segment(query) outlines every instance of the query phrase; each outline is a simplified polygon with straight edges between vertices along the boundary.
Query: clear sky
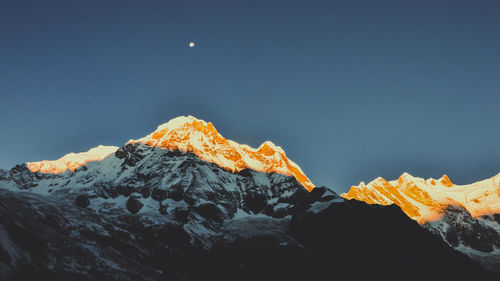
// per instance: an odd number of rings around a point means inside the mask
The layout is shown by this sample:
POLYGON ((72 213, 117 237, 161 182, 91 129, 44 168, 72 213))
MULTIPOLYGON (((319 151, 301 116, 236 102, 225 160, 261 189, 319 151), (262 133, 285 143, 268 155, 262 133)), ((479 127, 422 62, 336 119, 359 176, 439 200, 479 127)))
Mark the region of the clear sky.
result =
POLYGON ((57 158, 67 153, 85 151, 99 144, 120 145, 129 139, 142 137, 173 117, 190 114, 213 123, 226 138, 255 146, 268 139, 283 147, 291 159, 298 163, 315 184, 329 186, 340 192, 361 181, 369 181, 379 176, 392 180, 405 171, 420 177, 439 177, 445 172, 457 183, 462 184, 490 177, 500 171, 500 1, 397 0, 393 1, 277 1, 271 0, 179 1, 41 1, 1 0, 0 9, 0 168, 9 168, 17 163, 57 158), (190 41, 197 43, 194 48, 187 47, 190 41))

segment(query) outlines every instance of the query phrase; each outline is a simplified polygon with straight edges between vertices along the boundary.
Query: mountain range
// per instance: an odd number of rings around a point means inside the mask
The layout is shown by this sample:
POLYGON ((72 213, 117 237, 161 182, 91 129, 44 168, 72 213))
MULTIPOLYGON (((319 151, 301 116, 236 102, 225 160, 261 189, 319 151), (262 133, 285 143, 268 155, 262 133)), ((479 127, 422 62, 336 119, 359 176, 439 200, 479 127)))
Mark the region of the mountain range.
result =
POLYGON ((371 204, 388 205, 397 204, 407 216, 415 220, 425 228, 439 236, 451 246, 475 259, 491 270, 500 271, 500 173, 491 178, 466 185, 455 185, 446 174, 439 179, 424 179, 405 173, 396 180, 388 181, 380 177, 367 184, 362 182, 357 186, 352 186, 348 192, 340 195, 347 199, 355 199, 371 204))
MULTIPOLYGON (((267 141, 255 149, 224 138, 211 123, 187 115, 170 120, 142 139, 131 140, 120 146, 99 146, 83 153, 71 153, 53 161, 28 162, 0 172, 0 280, 284 280, 324 279, 357 280, 383 277, 387 280, 498 280, 498 274, 485 269, 462 253, 453 249, 442 227, 430 225, 445 221, 442 216, 438 221, 426 219, 432 208, 423 203, 409 211, 389 196, 383 201, 378 193, 365 192, 357 198, 350 191, 342 198, 329 188, 315 186, 296 163, 288 158, 282 148, 267 141)), ((497 218, 484 209, 469 216, 475 221, 497 223, 497 218)), ((445 186, 450 179, 442 178, 435 185, 445 186)), ((473 212, 464 205, 458 214, 473 212)), ((413 195, 400 195, 408 201, 413 195)), ((358 189, 366 191, 369 184, 358 189)), ((488 240, 494 250, 497 245, 488 240)), ((465 237, 458 233, 459 241, 465 237)))

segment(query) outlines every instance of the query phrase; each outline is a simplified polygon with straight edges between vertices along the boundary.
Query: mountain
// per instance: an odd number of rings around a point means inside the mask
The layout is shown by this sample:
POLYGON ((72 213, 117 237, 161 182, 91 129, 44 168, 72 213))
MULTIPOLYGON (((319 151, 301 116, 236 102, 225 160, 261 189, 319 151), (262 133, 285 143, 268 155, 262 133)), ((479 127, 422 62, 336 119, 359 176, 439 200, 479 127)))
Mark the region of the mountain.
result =
POLYGON ((451 246, 477 260, 486 267, 492 270, 500 271, 500 174, 488 179, 467 185, 454 185, 448 176, 444 175, 439 179, 424 179, 412 176, 405 172, 396 180, 388 181, 380 177, 367 184, 362 182, 357 186, 352 186, 348 193, 340 195, 347 199, 355 199, 371 204, 387 205, 396 204, 411 218, 417 221, 425 228, 438 235, 451 246))
POLYGON ((18 165, 7 171, 0 171, 0 280, 249 280, 362 279, 383 276, 388 280, 442 278, 494 280, 498 278, 446 244, 405 216, 398 207, 373 205, 343 199, 328 188, 315 186, 294 162, 287 158, 283 149, 267 141, 256 149, 226 139, 209 123, 190 116, 175 118, 143 138, 129 141, 120 147, 98 147, 85 153, 71 154, 54 161, 32 162, 18 165))
POLYGON ((220 220, 230 218, 239 213, 264 213, 284 217, 290 210, 289 197, 297 189, 312 190, 315 186, 294 162, 288 159, 281 148, 268 141, 255 149, 224 138, 210 123, 189 116, 175 118, 160 126, 155 131, 143 138, 129 141, 119 148, 111 146, 100 146, 85 153, 72 153, 53 161, 32 162, 16 166, 8 172, 0 173, 0 185, 13 190, 21 189, 40 194, 67 194, 72 197, 83 193, 88 199, 82 201, 97 212, 110 212, 125 206, 133 213, 152 212, 187 221, 184 227, 195 241, 208 248, 213 240, 213 234, 221 226, 217 224, 203 224, 206 215, 217 216, 220 220), (199 212, 194 214, 188 212, 189 206, 195 206, 199 212))

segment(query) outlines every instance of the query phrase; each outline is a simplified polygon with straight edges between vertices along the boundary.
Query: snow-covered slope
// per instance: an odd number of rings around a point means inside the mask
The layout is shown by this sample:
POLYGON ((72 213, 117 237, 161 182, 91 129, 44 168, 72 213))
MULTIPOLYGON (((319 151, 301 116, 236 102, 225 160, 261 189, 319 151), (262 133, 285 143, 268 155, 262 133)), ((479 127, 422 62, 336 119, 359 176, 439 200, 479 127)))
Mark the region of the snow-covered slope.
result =
POLYGON ((419 222, 422 226, 443 238, 448 244, 478 260, 488 268, 500 271, 500 173, 491 178, 466 185, 456 185, 445 175, 439 179, 425 179, 411 176, 409 173, 405 173, 396 180, 388 181, 380 177, 367 184, 362 182, 357 186, 352 186, 348 193, 340 195, 347 199, 355 199, 371 204, 389 205, 396 204, 411 218, 419 222))

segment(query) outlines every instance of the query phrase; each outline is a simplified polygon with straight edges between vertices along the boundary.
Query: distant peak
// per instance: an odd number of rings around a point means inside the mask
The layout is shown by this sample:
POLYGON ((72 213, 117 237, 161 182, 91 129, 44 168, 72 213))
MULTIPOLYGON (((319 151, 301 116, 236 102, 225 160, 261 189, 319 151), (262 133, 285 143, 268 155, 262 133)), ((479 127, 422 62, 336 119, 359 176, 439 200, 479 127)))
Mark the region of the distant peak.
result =
POLYGON ((264 148, 271 148, 275 149, 280 148, 270 141, 266 141, 262 143, 259 147, 259 149, 264 148))
POLYGON ((148 138, 159 140, 157 139, 162 139, 175 137, 180 138, 186 138, 193 133, 198 132, 207 135, 216 136, 220 136, 215 128, 212 123, 199 119, 198 119, 190 115, 188 116, 183 116, 177 117, 157 127, 157 128, 154 132, 142 139, 148 138))
POLYGON ((391 184, 388 181, 382 177, 377 177, 377 178, 369 182, 368 184, 362 186, 365 188, 373 188, 379 186, 387 186, 391 184))
POLYGON ((195 122, 200 123, 204 126, 208 126, 209 122, 208 124, 206 121, 202 120, 190 115, 186 116, 180 116, 172 119, 167 122, 162 124, 157 127, 156 131, 169 130, 175 130, 181 128, 181 127, 192 126, 195 122))
POLYGON ((382 177, 378 177, 368 183, 368 185, 371 185, 376 184, 382 182, 386 182, 386 180, 382 177))
POLYGON ((451 187, 454 186, 454 185, 450 179, 445 173, 438 181, 442 184, 447 187, 451 187))
POLYGON ((407 172, 404 172, 399 178, 399 179, 406 180, 412 180, 416 178, 407 172))
POLYGON ((277 146, 273 143, 270 141, 265 141, 265 142, 261 144, 258 148, 258 151, 260 151, 266 155, 270 155, 275 153, 277 152, 281 154, 285 154, 284 153, 283 149, 279 146, 277 146))

